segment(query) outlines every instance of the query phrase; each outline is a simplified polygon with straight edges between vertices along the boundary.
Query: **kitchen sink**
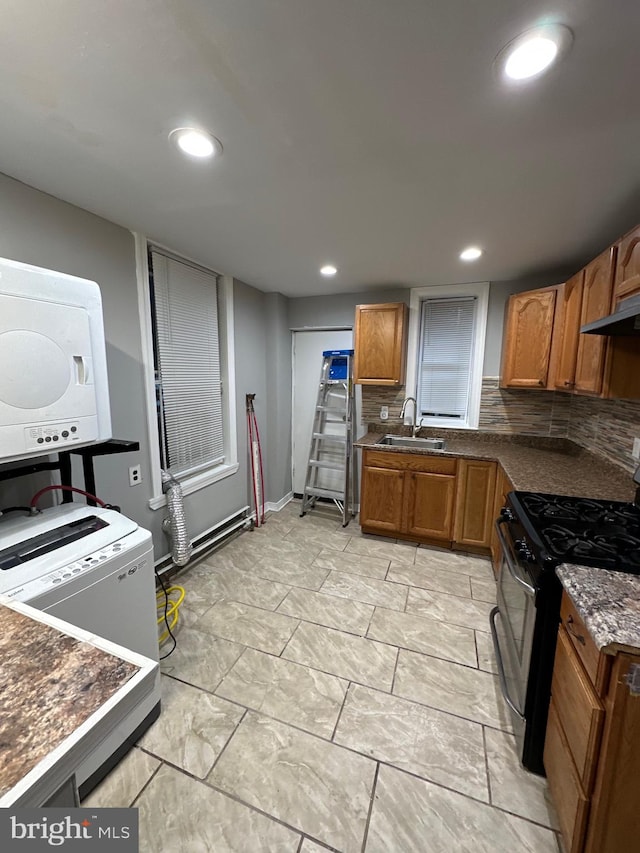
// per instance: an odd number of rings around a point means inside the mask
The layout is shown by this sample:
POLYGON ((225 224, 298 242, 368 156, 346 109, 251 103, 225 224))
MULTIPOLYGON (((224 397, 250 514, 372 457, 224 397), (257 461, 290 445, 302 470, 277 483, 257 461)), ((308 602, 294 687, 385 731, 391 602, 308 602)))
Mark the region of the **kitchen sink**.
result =
POLYGON ((419 448, 433 450, 446 450, 446 440, 439 438, 415 437, 387 434, 377 443, 381 444, 394 446, 419 448))

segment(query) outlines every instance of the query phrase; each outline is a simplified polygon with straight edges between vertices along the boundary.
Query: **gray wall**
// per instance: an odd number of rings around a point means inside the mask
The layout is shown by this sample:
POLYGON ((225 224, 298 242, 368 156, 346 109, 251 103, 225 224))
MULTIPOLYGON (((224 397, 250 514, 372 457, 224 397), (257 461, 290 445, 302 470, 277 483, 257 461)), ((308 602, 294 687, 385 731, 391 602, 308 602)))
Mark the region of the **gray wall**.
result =
POLYGON ((267 414, 267 430, 269 454, 265 467, 265 473, 267 500, 275 502, 291 491, 291 465, 292 447, 291 432, 292 414, 291 410, 292 398, 291 382, 292 378, 292 345, 288 319, 289 300, 281 294, 271 293, 265 295, 265 303, 267 327, 266 352, 267 414))
POLYGON ((330 327, 335 326, 345 326, 352 327, 354 323, 355 306, 359 304, 369 304, 404 301, 409 305, 410 289, 397 287, 380 290, 372 290, 363 292, 311 297, 289 298, 289 307, 288 311, 289 327, 293 329, 330 327))
MULTIPOLYGON (((142 358, 133 237, 129 231, 92 214, 47 195, 0 174, 0 256, 96 280, 102 289, 113 431, 114 437, 140 441, 140 452, 95 459, 96 487, 100 497, 121 506, 123 512, 153 533, 156 559, 167 552, 167 541, 160 529, 165 510, 150 511, 150 462, 144 406, 142 358), (130 488, 128 482, 128 466, 138 463, 142 465, 143 484, 130 488)), ((234 301, 239 473, 185 498, 188 531, 194 537, 249 502, 249 479, 246 435, 245 392, 257 393, 256 409, 263 436, 263 453, 268 466, 265 472, 267 499, 277 500, 290 490, 290 457, 282 464, 280 446, 274 456, 268 443, 269 436, 278 437, 282 422, 290 423, 290 346, 286 318, 286 300, 268 296, 240 282, 234 282, 234 301), (277 376, 267 379, 265 353, 271 352, 278 365, 277 376), (284 407, 283 413, 267 411, 268 389, 284 407)), ((48 478, 40 475, 0 485, 0 507, 26 500, 48 478)), ((74 484, 82 486, 82 478, 74 475, 74 484)))

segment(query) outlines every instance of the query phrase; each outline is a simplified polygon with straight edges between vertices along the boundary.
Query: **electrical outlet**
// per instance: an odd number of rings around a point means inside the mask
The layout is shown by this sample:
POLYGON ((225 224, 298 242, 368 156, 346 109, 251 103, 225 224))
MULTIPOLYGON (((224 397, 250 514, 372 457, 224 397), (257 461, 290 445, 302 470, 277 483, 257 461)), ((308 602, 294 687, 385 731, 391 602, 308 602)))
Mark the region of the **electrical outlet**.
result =
POLYGON ((636 437, 633 442, 632 457, 637 460, 640 460, 640 438, 636 437))
POLYGON ((389 415, 389 411, 388 406, 381 406, 380 411, 380 419, 384 421, 388 419, 389 415))
POLYGON ((142 482, 141 466, 139 465, 129 467, 129 483, 131 487, 138 485, 142 482))

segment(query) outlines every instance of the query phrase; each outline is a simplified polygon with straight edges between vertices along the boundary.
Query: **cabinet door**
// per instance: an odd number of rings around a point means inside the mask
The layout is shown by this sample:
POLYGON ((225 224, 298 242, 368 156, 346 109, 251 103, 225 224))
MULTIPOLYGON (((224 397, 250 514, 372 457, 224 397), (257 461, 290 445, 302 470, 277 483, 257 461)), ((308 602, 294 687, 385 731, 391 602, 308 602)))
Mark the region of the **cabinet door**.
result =
POLYGON ((620 652, 616 657, 612 672, 606 704, 606 717, 595 789, 590 810, 586 853, 616 853, 637 850, 640 831, 640 810, 638 806, 638 780, 640 776, 640 700, 636 690, 629 685, 637 683, 640 657, 620 652))
POLYGON ((640 226, 638 226, 620 240, 617 255, 614 290, 616 302, 640 292, 640 226))
POLYGON ((557 815, 565 850, 569 853, 582 853, 583 849, 589 802, 582 788, 576 772, 570 750, 556 709, 553 698, 550 705, 544 748, 544 765, 550 790, 557 815))
POLYGON ((405 532, 410 535, 451 542, 455 492, 455 477, 440 474, 411 472, 406 475, 407 479, 405 489, 405 532))
POLYGON ((403 520, 403 503, 405 472, 398 470, 364 466, 362 471, 361 488, 360 525, 364 528, 386 535, 394 534, 401 531, 403 520))
POLYGON ((582 270, 567 281, 559 297, 562 301, 561 309, 562 313, 561 340, 555 380, 555 387, 560 390, 569 391, 574 389, 581 312, 584 271, 582 270))
POLYGON ((454 543, 486 548, 490 548, 493 522, 496 467, 496 462, 459 459, 454 534, 454 543))
POLYGON ((502 558, 502 550, 495 526, 495 522, 506 503, 506 496, 513 488, 511 483, 499 464, 497 467, 495 493, 494 507, 491 522, 491 553, 494 575, 497 577, 502 558))
POLYGON ((511 295, 508 305, 506 322, 505 345, 503 356, 501 386, 511 388, 547 388, 556 295, 556 288, 551 288, 511 295))
POLYGON ((597 763, 601 732, 604 716, 604 710, 591 682, 581 663, 563 626, 560 626, 554 662, 552 687, 551 691, 555 707, 563 729, 583 791, 588 795, 591 793, 597 763))
MULTIPOLYGON (((609 315, 611 308, 614 264, 616 251, 614 246, 600 255, 585 268, 580 326, 609 315)), ((602 388, 607 338, 601 335, 583 334, 579 336, 575 381, 575 391, 582 394, 600 395, 602 388)))
POLYGON ((407 310, 406 303, 356 305, 354 344, 354 382, 361 384, 395 386, 402 385, 404 381, 406 356, 407 310))

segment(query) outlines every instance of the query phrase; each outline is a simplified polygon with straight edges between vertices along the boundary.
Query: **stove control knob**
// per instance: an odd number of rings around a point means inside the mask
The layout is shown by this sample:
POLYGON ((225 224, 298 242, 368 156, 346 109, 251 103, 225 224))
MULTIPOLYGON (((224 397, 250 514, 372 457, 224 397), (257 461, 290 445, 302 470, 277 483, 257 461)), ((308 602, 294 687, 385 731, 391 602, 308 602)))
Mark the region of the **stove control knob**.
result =
POLYGON ((505 521, 509 522, 513 522, 515 517, 513 513, 507 506, 501 508, 500 513, 500 518, 505 521))

